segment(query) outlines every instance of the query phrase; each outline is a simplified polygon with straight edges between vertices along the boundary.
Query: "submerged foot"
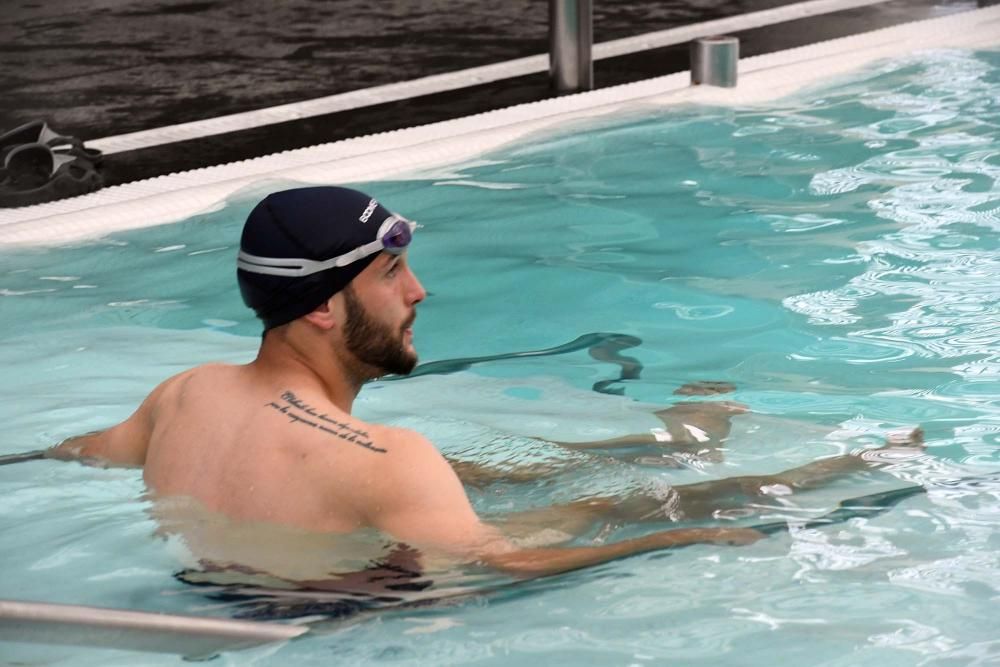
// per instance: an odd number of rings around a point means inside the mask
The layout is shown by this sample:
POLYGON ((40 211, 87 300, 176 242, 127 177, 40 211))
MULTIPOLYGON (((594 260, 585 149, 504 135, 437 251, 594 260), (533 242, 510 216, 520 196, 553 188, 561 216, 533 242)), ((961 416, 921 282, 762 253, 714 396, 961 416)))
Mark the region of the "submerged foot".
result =
POLYGON ((860 459, 870 463, 891 463, 896 461, 910 459, 922 453, 926 448, 923 429, 919 427, 890 431, 886 436, 886 441, 883 446, 875 449, 866 450, 860 453, 860 459))
POLYGON ((917 447, 923 449, 925 446, 923 429, 918 427, 891 431, 886 435, 886 447, 917 447))
POLYGON ((684 384, 673 392, 676 395, 699 396, 714 395, 733 392, 737 388, 734 384, 722 381, 700 381, 684 384))

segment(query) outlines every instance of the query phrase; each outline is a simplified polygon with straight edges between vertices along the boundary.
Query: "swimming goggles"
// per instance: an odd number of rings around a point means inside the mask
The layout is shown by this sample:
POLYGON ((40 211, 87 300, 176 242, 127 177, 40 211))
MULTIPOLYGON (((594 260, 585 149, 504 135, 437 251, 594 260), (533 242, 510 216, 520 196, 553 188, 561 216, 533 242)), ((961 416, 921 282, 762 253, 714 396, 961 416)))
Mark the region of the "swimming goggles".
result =
POLYGON ((413 233, 418 224, 396 215, 392 215, 383 222, 378 231, 376 240, 358 247, 344 254, 325 260, 313 260, 301 258, 279 258, 256 256, 240 250, 237 260, 237 268, 253 273, 279 276, 298 277, 310 275, 334 268, 343 267, 383 250, 392 255, 400 255, 411 242, 413 233))

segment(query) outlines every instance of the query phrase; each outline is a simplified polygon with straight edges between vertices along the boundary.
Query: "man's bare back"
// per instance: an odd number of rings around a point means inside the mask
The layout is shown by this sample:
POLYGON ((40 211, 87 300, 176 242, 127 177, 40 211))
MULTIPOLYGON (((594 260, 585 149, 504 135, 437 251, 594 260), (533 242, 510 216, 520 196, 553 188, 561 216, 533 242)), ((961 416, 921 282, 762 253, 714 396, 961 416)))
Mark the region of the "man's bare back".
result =
MULTIPOLYGON (((344 412, 308 382, 295 382, 253 364, 242 366, 211 364, 189 370, 162 383, 127 422, 102 433, 74 439, 62 445, 63 454, 142 466, 145 483, 158 496, 185 496, 199 501, 206 509, 240 520, 273 522, 321 532, 347 533, 368 526, 394 522, 385 510, 395 504, 389 501, 406 486, 393 481, 400 477, 436 479, 451 468, 431 443, 415 432, 365 422, 344 412)), ((442 492, 455 485, 448 474, 438 481, 442 492)))
POLYGON ((277 522, 317 531, 350 532, 365 524, 363 499, 357 490, 359 480, 363 488, 371 485, 370 478, 392 463, 388 429, 365 423, 343 412, 313 388, 271 381, 251 366, 207 365, 168 381, 151 411, 155 415, 144 463, 144 480, 157 494, 190 496, 211 509, 236 519, 277 522))

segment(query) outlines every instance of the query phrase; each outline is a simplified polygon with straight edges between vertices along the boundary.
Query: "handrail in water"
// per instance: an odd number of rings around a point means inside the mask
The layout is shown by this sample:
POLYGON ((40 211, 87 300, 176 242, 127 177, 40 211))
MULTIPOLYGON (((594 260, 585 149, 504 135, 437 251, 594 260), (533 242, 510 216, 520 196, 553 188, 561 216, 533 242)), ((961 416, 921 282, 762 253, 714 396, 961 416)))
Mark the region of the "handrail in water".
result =
POLYGON ((69 645, 175 654, 192 659, 205 658, 223 651, 243 649, 274 642, 286 641, 308 632, 308 627, 282 624, 135 611, 97 607, 10 600, 0 600, 0 641, 69 645))

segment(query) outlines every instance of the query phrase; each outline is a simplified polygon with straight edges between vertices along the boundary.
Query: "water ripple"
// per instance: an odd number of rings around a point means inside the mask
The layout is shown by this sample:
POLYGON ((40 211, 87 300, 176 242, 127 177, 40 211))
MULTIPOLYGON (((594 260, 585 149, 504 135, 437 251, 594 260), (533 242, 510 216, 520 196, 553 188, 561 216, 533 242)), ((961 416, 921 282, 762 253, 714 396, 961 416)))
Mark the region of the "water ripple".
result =
POLYGON ((824 171, 811 178, 810 193, 819 196, 839 195, 866 187, 878 190, 867 202, 869 212, 895 225, 879 237, 858 243, 851 258, 864 263, 870 268, 837 288, 795 295, 784 300, 785 308, 806 316, 813 325, 857 327, 845 334, 813 347, 823 351, 844 349, 849 339, 851 351, 884 348, 897 350, 885 358, 919 357, 957 361, 951 369, 965 377, 999 378, 1000 362, 996 342, 1000 335, 1000 256, 995 234, 1000 230, 1000 154, 993 140, 997 126, 982 110, 995 105, 1000 92, 987 63, 960 51, 942 51, 889 65, 890 69, 920 66, 914 85, 925 87, 919 93, 909 90, 863 95, 862 102, 871 109, 891 113, 890 117, 849 129, 848 133, 870 141, 885 140, 896 144, 892 149, 877 153, 855 165, 824 171), (889 315, 889 325, 866 326, 865 301, 888 295, 908 298, 909 308, 889 315), (982 91, 988 102, 961 94, 967 85, 982 91))

